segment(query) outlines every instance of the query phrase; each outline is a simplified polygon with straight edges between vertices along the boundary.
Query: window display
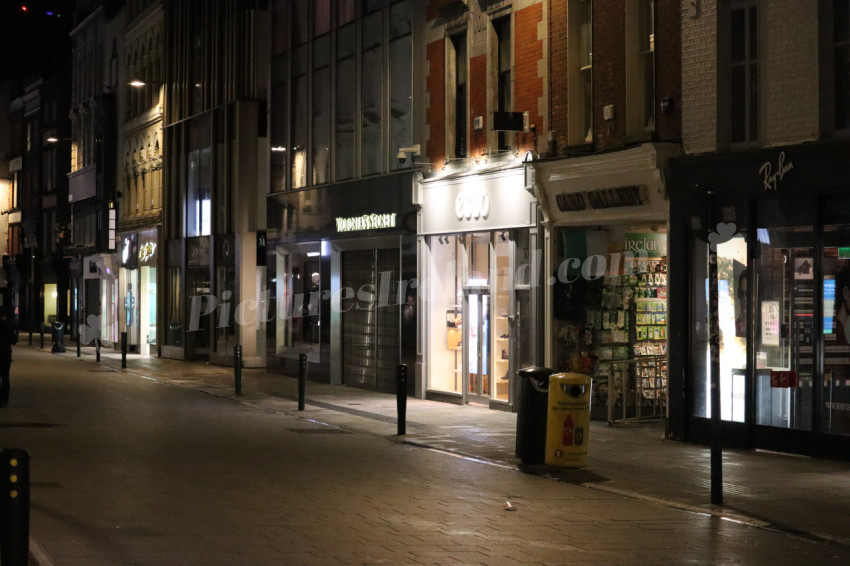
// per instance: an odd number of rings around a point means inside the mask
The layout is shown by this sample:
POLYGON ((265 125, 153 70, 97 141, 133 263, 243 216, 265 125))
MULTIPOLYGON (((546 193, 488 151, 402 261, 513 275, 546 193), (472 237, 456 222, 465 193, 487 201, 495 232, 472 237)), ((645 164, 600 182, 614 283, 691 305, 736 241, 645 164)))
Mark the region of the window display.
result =
MULTIPOLYGON (((614 396, 612 405, 619 405, 623 417, 662 416, 666 405, 667 367, 667 279, 666 234, 652 229, 626 231, 621 227, 605 230, 561 230, 561 251, 554 289, 553 305, 557 332, 556 341, 557 369, 591 375, 594 379, 593 407, 607 407, 609 394, 614 396)), ((598 419, 603 412, 596 410, 592 415, 598 419)))
POLYGON ((463 394, 466 402, 510 402, 512 378, 517 362, 512 330, 513 321, 512 298, 515 294, 513 259, 515 243, 507 231, 431 237, 429 248, 430 259, 429 310, 430 341, 428 390, 463 394))

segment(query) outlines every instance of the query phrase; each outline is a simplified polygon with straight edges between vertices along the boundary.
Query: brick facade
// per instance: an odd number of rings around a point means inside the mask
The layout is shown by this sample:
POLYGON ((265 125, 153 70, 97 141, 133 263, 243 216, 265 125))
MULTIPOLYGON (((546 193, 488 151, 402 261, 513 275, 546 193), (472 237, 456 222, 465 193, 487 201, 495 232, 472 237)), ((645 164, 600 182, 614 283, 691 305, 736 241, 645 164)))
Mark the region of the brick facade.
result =
MULTIPOLYGON (((537 3, 514 13, 514 40, 513 91, 514 111, 529 111, 529 124, 535 126, 538 140, 545 140, 547 130, 540 108, 540 99, 543 95, 544 78, 540 70, 540 62, 544 60, 544 45, 539 33, 539 25, 543 20, 543 4, 537 3)), ((532 134, 518 133, 517 138, 517 146, 521 154, 534 147, 534 138, 532 134)), ((540 151, 540 142, 536 150, 540 151)))
POLYGON ((469 85, 469 106, 470 122, 468 126, 470 155, 477 156, 487 149, 487 129, 486 125, 489 118, 487 99, 487 60, 486 53, 470 58, 469 65, 470 80, 469 85), (477 115, 484 118, 485 127, 479 130, 474 130, 472 122, 477 115))
POLYGON ((680 14, 681 10, 679 2, 656 2, 655 47, 656 65, 655 69, 656 83, 656 138, 663 141, 681 141, 682 133, 682 76, 681 43, 682 35, 680 14), (660 110, 661 101, 668 98, 672 105, 671 110, 664 115, 660 110))
POLYGON ((682 70, 682 132, 683 152, 688 153, 700 153, 714 151, 717 147, 717 87, 717 9, 716 0, 701 0, 697 14, 694 18, 683 7, 681 28, 682 70))
POLYGON ((595 149, 602 150, 619 147, 623 144, 626 131, 626 51, 625 36, 626 32, 625 5, 624 0, 593 0, 593 122, 595 149), (614 119, 607 121, 603 119, 603 107, 613 105, 614 119))
MULTIPOLYGON (((790 144, 818 140, 823 134, 820 129, 820 87, 818 5, 816 0, 768 0, 758 3, 759 55, 759 128, 758 145, 764 147, 790 144)), ((728 129, 723 109, 725 61, 718 59, 723 50, 718 30, 728 26, 728 11, 718 12, 717 0, 702 0, 696 17, 683 9, 681 24, 683 124, 683 146, 686 153, 694 154, 726 150, 729 144, 723 133, 728 129)))
POLYGON ((568 81, 567 77, 569 48, 568 43, 568 9, 566 1, 552 1, 550 5, 549 73, 550 77, 550 103, 549 108, 551 129, 554 139, 549 152, 553 155, 557 155, 560 149, 567 146, 567 134, 569 122, 568 103, 568 81))
MULTIPOLYGON (((428 36, 431 40, 426 47, 428 74, 425 81, 428 104, 426 111, 426 130, 428 134, 426 153, 430 162, 438 166, 447 159, 446 109, 448 80, 446 76, 446 41, 449 34, 465 29, 469 37, 468 118, 469 157, 477 157, 494 150, 496 136, 490 131, 491 114, 496 100, 496 58, 495 35, 490 24, 491 19, 511 16, 513 43, 512 79, 513 83, 513 112, 529 111, 529 123, 535 125, 539 151, 544 151, 549 119, 546 98, 548 66, 546 58, 547 32, 544 8, 549 4, 539 1, 527 1, 514 3, 512 12, 509 4, 492 6, 490 11, 484 11, 479 4, 470 2, 461 10, 456 2, 432 1, 428 7, 428 36), (473 123, 476 117, 483 118, 483 128, 476 130, 473 123)), ((519 132, 515 136, 515 147, 521 152, 534 148, 534 134, 519 132)))
POLYGON ((816 140, 819 134, 819 106, 817 102, 819 94, 818 41, 817 0, 773 0, 763 9, 759 8, 759 26, 763 57, 759 62, 761 67, 760 80, 761 113, 764 122, 760 134, 761 146, 772 146, 816 140))
POLYGON ((436 164, 443 162, 446 158, 445 125, 446 105, 445 56, 445 44, 443 40, 430 42, 426 47, 426 54, 429 71, 425 81, 429 102, 426 112, 426 126, 428 133, 428 137, 426 153, 430 162, 436 164))
MULTIPOLYGON (((640 141, 681 141, 682 118, 681 9, 678 2, 656 1, 655 28, 655 96, 656 122, 655 131, 641 140, 627 133, 627 104, 638 104, 628 98, 626 81, 627 71, 627 51, 632 47, 626 44, 627 30, 627 0, 593 0, 593 103, 594 151, 610 150, 640 141), (662 114, 660 108, 661 100, 666 98, 672 102, 669 112, 662 114), (604 108, 610 105, 613 110, 613 120, 604 120, 604 108)), ((569 107, 570 38, 568 1, 550 2, 550 81, 549 109, 557 154, 562 155, 569 150, 568 128, 572 119, 579 119, 580 113, 569 107)))

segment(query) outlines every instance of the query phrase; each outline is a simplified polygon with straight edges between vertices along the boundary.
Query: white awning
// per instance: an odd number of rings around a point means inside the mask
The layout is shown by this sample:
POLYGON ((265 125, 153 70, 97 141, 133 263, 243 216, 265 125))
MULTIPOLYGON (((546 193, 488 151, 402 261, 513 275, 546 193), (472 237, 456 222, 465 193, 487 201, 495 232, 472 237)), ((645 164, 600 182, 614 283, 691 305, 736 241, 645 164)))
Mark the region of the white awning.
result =
POLYGON ((666 220, 669 214, 665 173, 669 159, 680 154, 679 144, 644 144, 632 148, 585 156, 534 162, 536 177, 535 189, 545 220, 557 225, 584 225, 607 224, 625 221, 666 220))

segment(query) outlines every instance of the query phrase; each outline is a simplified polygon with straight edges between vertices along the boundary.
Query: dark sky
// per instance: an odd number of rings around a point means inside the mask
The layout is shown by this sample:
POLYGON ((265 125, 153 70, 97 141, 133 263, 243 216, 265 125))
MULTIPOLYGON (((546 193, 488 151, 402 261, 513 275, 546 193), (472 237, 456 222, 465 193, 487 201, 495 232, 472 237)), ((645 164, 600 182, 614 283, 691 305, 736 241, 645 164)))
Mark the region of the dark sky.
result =
POLYGON ((0 79, 13 79, 44 71, 48 72, 70 61, 70 42, 68 35, 73 26, 73 0, 0 0, 0 79), (26 11, 21 8, 27 6, 26 11))

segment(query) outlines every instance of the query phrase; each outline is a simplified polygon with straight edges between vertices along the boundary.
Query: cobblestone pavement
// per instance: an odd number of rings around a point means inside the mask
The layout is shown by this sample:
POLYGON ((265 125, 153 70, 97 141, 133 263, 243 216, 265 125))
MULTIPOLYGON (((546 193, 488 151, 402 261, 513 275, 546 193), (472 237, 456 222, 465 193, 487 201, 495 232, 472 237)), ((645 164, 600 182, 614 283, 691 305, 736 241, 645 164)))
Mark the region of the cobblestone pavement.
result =
POLYGON ((296 411, 297 380, 259 370, 244 370, 241 397, 234 394, 232 368, 130 356, 127 370, 120 369, 120 356, 104 352, 99 366, 88 348, 78 360, 72 351, 57 355, 19 346, 14 356, 12 405, 0 413, 0 439, 23 442, 51 471, 33 472, 32 551, 40 565, 69 564, 751 564, 847 563, 850 553, 848 463, 755 452, 724 451, 725 506, 709 506, 708 452, 705 448, 663 440, 659 423, 592 424, 588 468, 563 472, 543 466, 522 468, 514 457, 515 415, 481 408, 408 399, 406 436, 397 436, 395 396, 309 382, 305 411, 296 411), (109 439, 99 456, 105 461, 92 470, 89 444, 76 436, 88 430, 91 419, 101 420, 93 430, 109 439), (61 427, 37 429, 14 424, 65 421, 61 427))

